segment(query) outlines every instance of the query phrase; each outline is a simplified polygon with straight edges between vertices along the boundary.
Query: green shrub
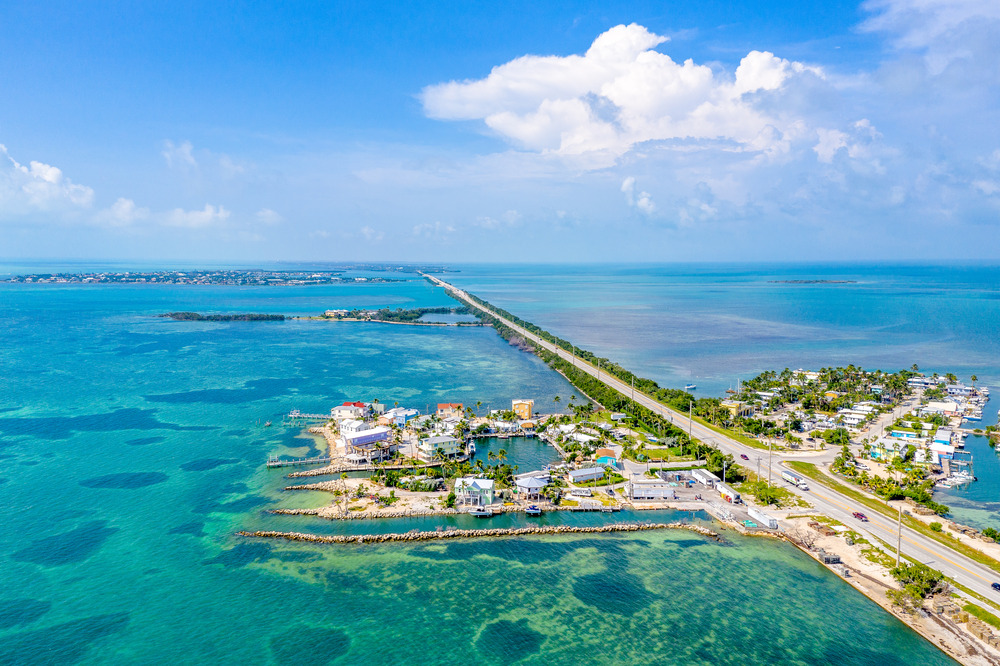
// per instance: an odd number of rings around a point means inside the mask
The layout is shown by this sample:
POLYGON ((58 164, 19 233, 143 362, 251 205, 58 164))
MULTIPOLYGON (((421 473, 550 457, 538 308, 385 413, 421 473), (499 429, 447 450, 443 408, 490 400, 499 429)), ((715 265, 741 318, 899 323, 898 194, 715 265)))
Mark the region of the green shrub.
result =
POLYGON ((936 532, 942 532, 943 528, 943 527, 942 523, 938 522, 931 522, 929 525, 930 529, 936 532))

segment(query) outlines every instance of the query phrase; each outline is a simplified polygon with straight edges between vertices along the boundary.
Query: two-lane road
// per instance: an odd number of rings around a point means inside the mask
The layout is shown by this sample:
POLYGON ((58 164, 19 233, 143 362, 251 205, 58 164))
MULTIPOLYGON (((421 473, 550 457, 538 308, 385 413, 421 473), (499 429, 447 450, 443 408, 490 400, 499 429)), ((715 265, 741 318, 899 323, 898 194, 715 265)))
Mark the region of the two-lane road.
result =
MULTIPOLYGON (((781 464, 784 460, 808 455, 813 462, 827 462, 836 454, 833 450, 821 455, 780 453, 774 455, 770 464, 761 450, 744 445, 697 422, 690 422, 686 415, 672 409, 569 352, 543 339, 469 297, 468 293, 433 276, 421 273, 425 277, 448 290, 458 299, 498 320, 541 348, 553 353, 678 426, 690 430, 693 436, 737 458, 744 454, 753 459, 760 455, 765 468, 777 482, 780 478, 781 464)), ((902 530, 903 553, 938 570, 988 599, 1000 600, 1000 595, 990 587, 991 583, 1000 580, 1000 574, 933 540, 904 526, 902 530)), ((870 522, 864 524, 853 517, 853 511, 864 511, 867 507, 859 506, 851 499, 831 489, 820 487, 806 492, 789 485, 789 490, 801 496, 828 515, 859 531, 867 532, 892 545, 896 543, 896 525, 880 514, 869 515, 870 522)))

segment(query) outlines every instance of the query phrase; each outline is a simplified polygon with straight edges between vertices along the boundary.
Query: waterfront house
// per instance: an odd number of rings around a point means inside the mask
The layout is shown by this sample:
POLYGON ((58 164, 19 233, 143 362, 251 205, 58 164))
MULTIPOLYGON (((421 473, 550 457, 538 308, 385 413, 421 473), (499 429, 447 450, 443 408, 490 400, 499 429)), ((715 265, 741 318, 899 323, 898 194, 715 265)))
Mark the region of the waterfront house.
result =
POLYGON ((518 424, 521 430, 527 435, 531 436, 534 432, 537 424, 534 420, 521 420, 518 424))
POLYGON ((528 500, 539 499, 542 491, 547 484, 540 478, 531 476, 515 479, 515 484, 519 498, 528 500))
POLYGON ((569 479, 571 483, 576 484, 603 479, 605 472, 605 468, 601 467, 593 467, 576 470, 571 470, 569 473, 569 479))
POLYGON ((340 430, 341 434, 353 434, 368 429, 368 425, 364 421, 357 419, 346 419, 340 422, 340 430))
POLYGON ((415 409, 410 409, 401 407, 397 407, 387 411, 380 419, 384 418, 390 422, 389 425, 394 424, 398 426, 403 427, 411 420, 418 416, 419 412, 415 409))
POLYGON ((960 411, 958 403, 953 401, 931 401, 919 410, 922 415, 931 414, 941 414, 947 417, 958 415, 960 411))
POLYGON ((949 396, 958 396, 967 397, 973 393, 973 389, 962 384, 954 384, 946 386, 946 391, 949 396))
POLYGON ((428 462, 439 460, 439 448, 444 458, 453 458, 463 454, 463 449, 461 441, 452 436, 442 435, 440 436, 435 436, 420 440, 417 449, 417 456, 421 459, 428 462))
POLYGON ((363 405, 359 406, 360 403, 356 404, 352 403, 343 403, 345 404, 333 408, 331 411, 331 417, 338 421, 346 419, 361 419, 364 414, 364 410, 363 405))
POLYGON ((438 418, 445 419, 453 417, 464 417, 464 407, 462 403, 439 403, 437 406, 436 414, 438 418))
POLYGON ((494 481, 490 479, 486 479, 470 477, 463 477, 456 480, 454 488, 457 503, 462 504, 476 506, 487 506, 493 503, 494 499, 494 481))
POLYGON ((384 460, 390 457, 397 447, 390 440, 391 430, 383 425, 376 427, 342 435, 348 460, 356 464, 369 463, 384 460))
POLYGON ((529 399, 516 399, 512 401, 512 410, 519 419, 532 419, 533 413, 534 401, 529 399))
POLYGON ((537 470, 516 475, 514 478, 515 482, 532 477, 542 480, 547 485, 551 480, 551 472, 547 470, 537 470))

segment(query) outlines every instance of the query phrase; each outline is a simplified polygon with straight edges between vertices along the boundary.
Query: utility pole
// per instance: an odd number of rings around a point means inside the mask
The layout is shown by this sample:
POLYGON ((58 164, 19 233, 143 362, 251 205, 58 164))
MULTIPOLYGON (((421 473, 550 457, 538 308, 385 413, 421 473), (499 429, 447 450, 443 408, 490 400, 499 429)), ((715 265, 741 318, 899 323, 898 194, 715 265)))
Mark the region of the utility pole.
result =
POLYGON ((688 431, 689 439, 689 443, 688 441, 689 447, 692 443, 692 422, 693 406, 693 402, 689 401, 689 433, 688 431))
POLYGON ((727 461, 723 460, 723 470, 724 474, 723 479, 723 483, 727 482, 726 481, 726 475, 727 461))
POLYGON ((768 473, 769 471, 768 478, 768 486, 772 485, 771 484, 771 480, 772 448, 772 442, 769 437, 769 458, 768 473))
POLYGON ((757 465, 757 478, 759 482, 760 476, 760 462, 761 464, 762 457, 758 455, 757 457, 756 455, 757 465))
POLYGON ((897 534, 896 564, 896 567, 899 567, 900 563, 901 532, 901 524, 902 506, 901 502, 898 507, 897 534))
POLYGON ((597 378, 600 383, 600 359, 598 359, 597 370, 598 371, 597 378))

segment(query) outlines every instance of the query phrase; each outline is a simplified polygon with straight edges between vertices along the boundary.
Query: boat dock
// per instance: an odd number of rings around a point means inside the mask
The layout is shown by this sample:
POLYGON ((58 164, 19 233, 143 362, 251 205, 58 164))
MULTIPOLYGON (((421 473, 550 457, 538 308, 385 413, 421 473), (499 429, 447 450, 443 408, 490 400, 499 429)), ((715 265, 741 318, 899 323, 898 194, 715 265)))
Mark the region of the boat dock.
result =
POLYGON ((320 457, 306 458, 287 460, 282 460, 275 458, 269 458, 266 463, 266 467, 270 468, 274 468, 294 466, 316 464, 323 464, 332 462, 331 458, 327 456, 328 457, 320 457))
POLYGON ((292 410, 287 416, 288 419, 295 420, 329 420, 333 417, 329 413, 325 414, 303 413, 298 410, 292 410))

